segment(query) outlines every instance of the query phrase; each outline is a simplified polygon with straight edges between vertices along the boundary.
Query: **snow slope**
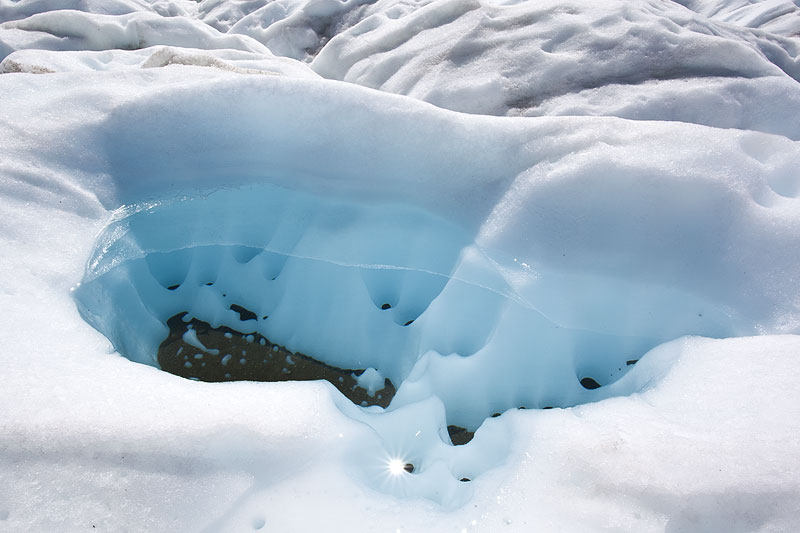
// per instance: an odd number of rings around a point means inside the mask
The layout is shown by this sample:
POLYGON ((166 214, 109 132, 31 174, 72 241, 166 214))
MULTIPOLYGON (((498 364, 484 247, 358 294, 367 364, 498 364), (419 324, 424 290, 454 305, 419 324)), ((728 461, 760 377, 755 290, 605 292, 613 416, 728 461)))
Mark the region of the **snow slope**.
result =
POLYGON ((791 531, 800 527, 800 394, 793 381, 800 354, 800 169, 797 40, 788 25, 796 10, 769 11, 769 2, 753 3, 745 17, 738 4, 523 2, 145 2, 0 2, 0 229, 1 367, 5 376, 0 398, 0 530, 156 530, 649 531, 791 531), (202 383, 171 376, 150 365, 169 316, 184 309, 211 323, 255 330, 333 365, 377 368, 399 387, 389 409, 356 407, 325 382, 202 383), (449 423, 478 430, 466 446, 449 444, 449 423), (227 309, 233 298, 269 318, 250 323, 227 309), (392 459, 415 464, 414 473, 392 472, 392 459), (587 391, 579 380, 595 377, 602 387, 587 391))

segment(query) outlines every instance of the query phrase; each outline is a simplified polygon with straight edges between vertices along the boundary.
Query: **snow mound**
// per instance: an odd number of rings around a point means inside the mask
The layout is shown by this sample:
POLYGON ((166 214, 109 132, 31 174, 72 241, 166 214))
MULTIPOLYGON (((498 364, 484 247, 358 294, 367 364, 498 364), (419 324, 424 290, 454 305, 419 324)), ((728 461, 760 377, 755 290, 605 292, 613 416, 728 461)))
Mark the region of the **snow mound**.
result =
POLYGON ((0 73, 13 73, 17 72, 32 73, 76 72, 101 71, 140 68, 155 68, 177 65, 212 68, 239 74, 277 74, 296 77, 316 78, 320 77, 304 64, 272 55, 267 52, 259 54, 235 50, 209 50, 163 46, 155 46, 140 50, 68 51, 54 52, 33 49, 17 51, 7 56, 0 64, 0 73))
POLYGON ((59 10, 34 14, 24 19, 6 22, 0 24, 0 52, 4 48, 15 50, 34 48, 48 50, 84 50, 99 51, 113 49, 134 50, 159 45, 167 45, 191 48, 214 49, 232 49, 252 52, 267 53, 266 49, 256 41, 244 36, 222 34, 203 24, 186 17, 163 17, 154 13, 140 12, 118 15, 104 15, 73 10, 59 10))
POLYGON ((678 3, 687 7, 712 19, 750 28, 758 28, 773 33, 790 37, 800 37, 800 10, 795 2, 783 0, 729 0, 725 1, 717 0, 678 0, 678 3))

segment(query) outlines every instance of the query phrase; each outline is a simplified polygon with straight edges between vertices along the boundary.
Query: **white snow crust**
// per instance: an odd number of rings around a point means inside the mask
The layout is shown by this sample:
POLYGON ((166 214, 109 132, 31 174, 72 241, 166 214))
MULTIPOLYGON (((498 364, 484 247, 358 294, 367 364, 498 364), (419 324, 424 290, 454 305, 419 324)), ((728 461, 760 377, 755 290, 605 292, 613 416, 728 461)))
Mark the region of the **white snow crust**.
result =
MULTIPOLYGON (((171 530, 246 531, 793 531, 800 528, 800 223, 800 8, 789 2, 690 1, 680 2, 474 1, 204 0, 0 0, 0 347, 0 531, 171 530), (399 390, 388 408, 355 406, 327 382, 201 383, 159 371, 154 352, 167 333, 166 319, 183 310, 215 326, 252 332, 341 368, 366 368, 357 383, 375 394, 389 377, 399 390), (477 430, 472 442, 451 446, 448 424, 477 430), (259 318, 243 321, 230 302, 254 310, 259 318), (588 391, 582 377, 595 378, 601 387, 588 391), (413 474, 390 466, 413 463, 413 474)), ((223 357, 190 332, 185 337, 208 357, 223 357)))

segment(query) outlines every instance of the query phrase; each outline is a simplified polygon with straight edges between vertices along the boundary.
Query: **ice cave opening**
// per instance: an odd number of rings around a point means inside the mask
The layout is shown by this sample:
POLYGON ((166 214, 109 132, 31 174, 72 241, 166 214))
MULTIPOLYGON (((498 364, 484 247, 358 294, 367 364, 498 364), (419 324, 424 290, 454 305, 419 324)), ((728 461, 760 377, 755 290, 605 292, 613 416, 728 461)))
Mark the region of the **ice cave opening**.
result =
MULTIPOLYGON (((83 318, 107 337, 122 356, 191 379, 207 381, 327 380, 353 403, 342 409, 351 416, 361 417, 390 443, 404 440, 402 420, 420 419, 420 409, 429 410, 435 437, 394 470, 415 476, 424 474, 426 461, 447 447, 490 449, 496 462, 503 446, 476 444, 479 430, 508 410, 568 407, 637 391, 636 381, 621 379, 649 349, 687 332, 724 336, 724 311, 663 286, 627 286, 625 280, 602 279, 589 271, 570 276, 540 270, 477 246, 473 235, 440 218, 412 206, 345 201, 276 187, 250 186, 174 197, 120 208, 103 231, 74 296, 83 318), (661 313, 653 317, 641 312, 643 302, 659 302, 661 313), (594 297, 594 305, 570 306, 578 292, 583 302, 594 297), (520 276, 533 289, 520 293, 520 276), (666 324, 664 312, 675 317, 666 324)), ((441 472, 428 474, 435 477, 416 488, 399 490, 378 480, 376 485, 396 493, 422 495, 452 506, 464 502, 464 491, 441 489, 441 472)), ((463 485, 494 464, 477 451, 451 469, 446 479, 463 485)), ((390 470, 398 459, 390 453, 382 464, 390 470)))

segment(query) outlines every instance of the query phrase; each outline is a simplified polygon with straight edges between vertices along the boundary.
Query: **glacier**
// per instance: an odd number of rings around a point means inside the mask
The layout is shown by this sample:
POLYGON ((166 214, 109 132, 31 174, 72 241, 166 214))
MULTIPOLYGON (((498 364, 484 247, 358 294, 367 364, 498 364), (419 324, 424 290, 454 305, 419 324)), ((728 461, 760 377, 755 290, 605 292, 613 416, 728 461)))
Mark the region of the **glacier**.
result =
MULTIPOLYGON (((0 0, 0 159, 3 328, 0 453, 0 530, 164 529, 223 531, 273 530, 636 531, 735 530, 790 531, 798 527, 800 395, 794 383, 800 344, 800 97, 796 6, 778 2, 544 2, 174 1, 56 2, 0 0), (327 381, 203 383, 160 372, 156 352, 169 331, 167 320, 181 313, 211 325, 258 336, 336 368, 368 369, 356 381, 373 394, 385 376, 398 389, 387 408, 356 406, 327 381), (475 435, 454 447, 453 425, 475 435)), ((193 335, 188 340, 209 362, 227 357, 193 335)))

